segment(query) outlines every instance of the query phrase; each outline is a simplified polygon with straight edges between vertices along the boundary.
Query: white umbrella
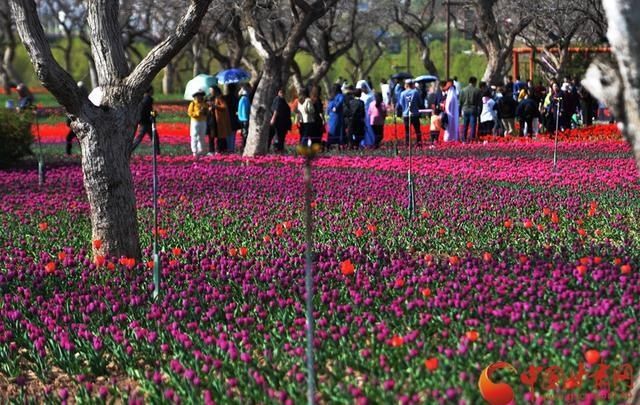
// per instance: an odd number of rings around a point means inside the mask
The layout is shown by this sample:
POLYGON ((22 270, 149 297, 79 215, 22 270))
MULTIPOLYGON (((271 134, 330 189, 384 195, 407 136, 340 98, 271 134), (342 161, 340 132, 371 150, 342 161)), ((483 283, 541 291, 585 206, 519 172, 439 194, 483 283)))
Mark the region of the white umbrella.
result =
POLYGON ((194 78, 189 81, 186 86, 183 98, 186 100, 193 100, 193 94, 199 91, 203 91, 206 95, 210 95, 210 87, 217 85, 217 81, 216 77, 210 75, 204 74, 199 74, 194 78))

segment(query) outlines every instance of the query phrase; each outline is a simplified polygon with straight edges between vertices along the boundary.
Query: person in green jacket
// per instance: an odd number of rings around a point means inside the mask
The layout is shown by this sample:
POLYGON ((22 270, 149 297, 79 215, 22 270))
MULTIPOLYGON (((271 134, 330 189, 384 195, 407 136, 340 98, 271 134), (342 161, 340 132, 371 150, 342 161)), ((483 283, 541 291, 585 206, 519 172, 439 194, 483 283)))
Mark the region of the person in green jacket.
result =
POLYGON ((461 108, 463 120, 463 129, 461 139, 463 143, 474 140, 476 136, 476 127, 482 104, 482 99, 481 90, 476 87, 477 78, 472 75, 469 79, 469 83, 460 93, 460 100, 459 100, 461 108), (467 139, 467 132, 470 126, 471 128, 470 135, 467 139))

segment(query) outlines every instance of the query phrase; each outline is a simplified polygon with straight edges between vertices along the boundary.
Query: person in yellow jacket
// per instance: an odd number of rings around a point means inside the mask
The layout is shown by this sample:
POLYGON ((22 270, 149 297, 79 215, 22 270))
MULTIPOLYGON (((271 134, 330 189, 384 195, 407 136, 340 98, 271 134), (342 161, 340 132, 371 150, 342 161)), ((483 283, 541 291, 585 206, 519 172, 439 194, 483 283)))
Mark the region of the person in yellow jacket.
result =
POLYGON ((188 114, 191 119, 190 126, 191 149, 194 157, 197 158, 205 153, 204 147, 204 143, 206 132, 206 125, 207 121, 208 107, 204 100, 205 93, 204 90, 199 90, 192 95, 194 100, 188 105, 188 114))

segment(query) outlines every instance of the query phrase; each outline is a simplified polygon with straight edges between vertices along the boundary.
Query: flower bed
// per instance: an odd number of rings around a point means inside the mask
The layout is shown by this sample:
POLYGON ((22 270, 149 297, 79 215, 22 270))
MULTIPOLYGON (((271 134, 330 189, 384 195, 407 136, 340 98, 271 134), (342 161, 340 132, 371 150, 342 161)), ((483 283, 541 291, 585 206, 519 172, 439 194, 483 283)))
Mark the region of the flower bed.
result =
MULTIPOLYGON (((615 124, 607 124, 570 130, 562 132, 558 136, 560 142, 599 142, 603 141, 612 142, 622 142, 622 137, 615 124)), ((158 130, 159 136, 163 144, 189 144, 189 125, 186 119, 184 123, 158 123, 158 130)), ((37 127, 33 125, 33 132, 36 136, 39 130, 42 141, 48 143, 59 143, 64 142, 69 129, 63 122, 56 124, 41 124, 37 127)), ((500 137, 488 136, 480 139, 489 143, 531 143, 548 142, 554 139, 553 134, 541 134, 538 139, 533 139, 514 136, 500 137)), ((389 142, 396 140, 404 142, 404 129, 403 124, 385 124, 384 133, 384 141, 389 142)), ((299 141, 299 130, 294 126, 293 130, 286 136, 286 144, 295 146, 299 141)), ((427 145, 429 138, 428 126, 422 126, 423 139, 427 145)), ((327 136, 325 132, 324 138, 325 142, 327 136)), ((148 137, 144 142, 149 142, 148 137)), ((442 134, 439 141, 442 142, 442 134)))
MULTIPOLYGON (((346 156, 317 159, 314 172, 316 358, 319 402, 440 403, 481 403, 476 381, 484 368, 499 360, 511 363, 519 373, 502 373, 500 378, 513 387, 518 402, 534 397, 520 379, 530 366, 559 366, 568 377, 582 364, 588 377, 577 388, 565 384, 570 379, 563 378, 553 394, 578 393, 590 401, 603 391, 592 379, 602 361, 616 370, 624 364, 640 370, 638 311, 640 307, 638 176, 628 147, 616 141, 564 144, 558 172, 551 172, 548 142, 439 147, 425 150, 415 159, 417 218, 407 221, 406 158, 346 156)), ((18 401, 27 396, 40 401, 121 399, 133 402, 303 402, 305 397, 304 242, 301 159, 281 155, 249 160, 232 155, 200 159, 162 156, 159 161, 163 294, 154 302, 149 262, 152 227, 150 157, 135 157, 132 163, 144 252, 142 264, 123 258, 99 258, 96 263, 87 255, 91 242, 80 166, 68 163, 52 164, 44 187, 38 187, 36 171, 14 170, 0 175, 0 287, 3 291, 0 321, 0 396, 18 401)), ((542 378, 533 386, 537 396, 549 392, 542 378)), ((609 391, 624 391, 612 382, 609 391)))

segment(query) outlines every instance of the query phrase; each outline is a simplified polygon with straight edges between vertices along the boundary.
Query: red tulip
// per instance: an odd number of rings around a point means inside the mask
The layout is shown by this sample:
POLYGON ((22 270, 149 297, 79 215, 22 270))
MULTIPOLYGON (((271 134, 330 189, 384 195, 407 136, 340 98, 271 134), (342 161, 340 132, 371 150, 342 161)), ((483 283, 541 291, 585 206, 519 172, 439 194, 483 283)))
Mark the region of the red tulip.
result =
POLYGON ((38 227, 40 231, 44 231, 48 229, 48 223, 44 222, 40 223, 39 223, 38 227))
POLYGON ((469 341, 473 342, 477 341, 479 337, 479 333, 475 330, 469 330, 471 331, 467 331, 465 335, 466 337, 469 341))
POLYGON ((51 274, 55 272, 56 268, 56 263, 54 262, 48 262, 45 266, 45 271, 47 274, 51 274))
POLYGON ((629 264, 625 264, 620 267, 620 269, 622 274, 629 274, 631 271, 631 266, 629 264))
POLYGON ((344 276, 348 276, 353 275, 355 270, 353 264, 350 259, 349 259, 342 261, 340 265, 341 272, 344 276))
POLYGON ((404 340, 402 336, 396 335, 395 335, 391 338, 390 345, 393 347, 400 347, 404 344, 404 340))
POLYGON ((430 288, 424 288, 423 290, 422 288, 422 293, 423 297, 427 298, 431 296, 431 292, 430 288))
POLYGON ((102 241, 99 239, 95 239, 97 240, 93 240, 92 243, 93 247, 98 250, 102 247, 102 241))
POLYGON ((438 368, 439 364, 438 358, 435 357, 431 357, 433 358, 426 359, 424 363, 426 368, 430 371, 432 372, 434 371, 438 368))
POLYGON ((586 360, 588 364, 593 365, 598 363, 600 359, 600 352, 594 349, 591 349, 586 351, 584 355, 586 360))

